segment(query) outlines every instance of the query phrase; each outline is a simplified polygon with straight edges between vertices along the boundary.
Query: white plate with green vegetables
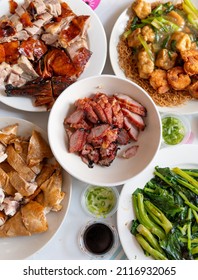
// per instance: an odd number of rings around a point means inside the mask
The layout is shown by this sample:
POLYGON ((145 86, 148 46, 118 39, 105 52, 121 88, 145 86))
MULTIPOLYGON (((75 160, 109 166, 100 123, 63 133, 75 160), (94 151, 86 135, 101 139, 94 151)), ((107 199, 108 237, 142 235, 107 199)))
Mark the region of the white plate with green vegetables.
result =
MULTIPOLYGON (((145 171, 124 185, 120 195, 117 216, 118 231, 123 248, 128 258, 132 260, 161 259, 195 259, 198 255, 198 201, 197 197, 198 191, 198 161, 196 156, 198 153, 198 145, 185 145, 161 149, 152 164, 148 166, 145 171), (153 232, 151 238, 148 238, 148 234, 144 235, 144 227, 140 226, 138 227, 131 221, 137 219, 136 213, 143 215, 145 219, 145 212, 135 212, 135 205, 138 207, 136 211, 143 211, 139 208, 143 205, 150 221, 154 222, 157 227, 157 233, 153 232), (155 249, 153 257, 146 255, 145 254, 140 243, 146 245, 146 250, 149 245, 153 249, 155 249), (158 208, 162 224, 159 225, 156 218, 151 209, 153 204, 158 208), (157 169, 157 174, 154 181, 150 181, 154 176, 155 166, 163 169, 157 169), (138 236, 131 233, 132 223, 134 226, 135 232, 138 236), (140 203, 143 195, 144 201, 149 201, 144 205, 140 203), (189 173, 189 169, 194 171, 194 174, 189 173), (178 250, 175 250, 176 246, 180 247, 178 250), (136 191, 132 201, 132 195, 136 191), (154 244, 157 239, 158 245, 154 244), (181 247, 184 252, 184 255, 181 251, 181 247), (159 244, 161 249, 157 249, 159 244), (189 181, 192 177, 195 179, 189 181), (162 214, 165 214, 166 220, 162 214), (190 219, 190 223, 186 222, 190 219), (137 191, 138 188, 142 190, 137 191), (177 220, 178 224, 174 221, 177 220)), ((149 229, 148 221, 141 221, 137 224, 142 224, 149 229)))

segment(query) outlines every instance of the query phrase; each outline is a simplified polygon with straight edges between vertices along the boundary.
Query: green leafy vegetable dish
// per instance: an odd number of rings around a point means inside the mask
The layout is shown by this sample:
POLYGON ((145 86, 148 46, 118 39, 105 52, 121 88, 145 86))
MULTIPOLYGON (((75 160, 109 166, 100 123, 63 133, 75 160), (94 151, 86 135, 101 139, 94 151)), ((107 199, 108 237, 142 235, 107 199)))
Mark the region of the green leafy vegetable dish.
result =
POLYGON ((133 206, 135 215, 135 219, 132 221, 131 232, 135 237, 144 252, 146 256, 151 256, 155 259, 160 260, 198 260, 198 169, 181 169, 177 167, 172 168, 166 167, 161 168, 156 165, 154 172, 154 176, 145 185, 143 189, 138 188, 133 192, 132 197, 133 206))

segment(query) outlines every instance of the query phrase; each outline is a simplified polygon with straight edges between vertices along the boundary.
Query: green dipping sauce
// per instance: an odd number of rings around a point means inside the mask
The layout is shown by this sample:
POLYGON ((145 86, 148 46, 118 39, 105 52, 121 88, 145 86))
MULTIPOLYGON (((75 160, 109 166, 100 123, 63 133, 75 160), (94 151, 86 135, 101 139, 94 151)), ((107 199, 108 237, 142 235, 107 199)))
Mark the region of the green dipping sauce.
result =
POLYGON ((185 128, 183 124, 178 118, 170 116, 169 116, 162 118, 162 136, 166 144, 173 145, 179 144, 184 138, 185 134, 185 128))
POLYGON ((91 186, 87 189, 87 190, 85 194, 85 204, 89 212, 93 214, 97 217, 101 217, 101 216, 105 218, 112 210, 115 207, 117 200, 116 196, 113 189, 111 187, 91 186))

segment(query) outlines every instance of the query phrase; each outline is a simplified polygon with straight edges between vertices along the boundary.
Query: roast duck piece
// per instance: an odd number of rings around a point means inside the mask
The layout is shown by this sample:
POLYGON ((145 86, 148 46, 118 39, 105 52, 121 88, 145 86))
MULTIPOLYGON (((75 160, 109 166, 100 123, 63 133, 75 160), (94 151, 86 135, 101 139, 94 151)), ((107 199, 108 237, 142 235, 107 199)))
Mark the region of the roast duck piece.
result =
POLYGON ((145 118, 147 114, 147 110, 144 106, 127 95, 121 94, 108 95, 104 93, 96 93, 91 96, 76 100, 75 104, 75 110, 64 119, 64 124, 65 130, 68 136, 68 151, 71 153, 77 153, 86 164, 91 168, 96 164, 103 166, 110 166, 116 156, 119 149, 125 145, 126 147, 120 154, 121 157, 128 158, 134 157, 138 150, 139 146, 137 143, 139 134, 145 129, 145 118))
POLYGON ((33 130, 31 136, 26 138, 18 135, 18 123, 4 127, 0 131, 0 237, 10 237, 26 235, 29 236, 33 234, 44 232, 48 229, 47 213, 51 211, 60 211, 62 207, 61 203, 65 195, 65 194, 62 190, 62 171, 60 166, 54 159, 48 143, 46 142, 38 131, 33 130))
POLYGON ((44 105, 49 110, 60 93, 72 83, 77 80, 84 70, 92 54, 88 47, 87 32, 90 16, 84 15, 76 15, 66 3, 58 0, 25 0, 24 4, 19 6, 14 1, 10 1, 10 6, 11 16, 4 16, 0 18, 0 85, 4 85, 7 96, 30 96, 35 98, 34 106, 40 106, 44 105))

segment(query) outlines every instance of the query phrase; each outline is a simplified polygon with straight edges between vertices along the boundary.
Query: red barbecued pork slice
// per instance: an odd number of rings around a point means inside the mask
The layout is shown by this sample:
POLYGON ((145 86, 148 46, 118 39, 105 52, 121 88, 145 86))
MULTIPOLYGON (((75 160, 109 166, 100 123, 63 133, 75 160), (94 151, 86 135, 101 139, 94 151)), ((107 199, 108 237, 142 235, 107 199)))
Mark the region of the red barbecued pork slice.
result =
POLYGON ((86 142, 87 134, 83 129, 78 129, 73 133, 72 133, 69 139, 69 151, 70 153, 77 152, 81 151, 86 142))
POLYGON ((143 105, 136 101, 132 98, 127 95, 123 94, 114 94, 115 98, 119 101, 121 107, 127 108, 129 110, 133 112, 142 116, 146 116, 147 110, 146 112, 146 108, 143 105))
POLYGON ((132 140, 136 141, 138 140, 139 130, 134 124, 130 122, 130 120, 126 117, 124 117, 124 126, 127 131, 129 135, 132 140))
POLYGON ((144 130, 145 126, 145 124, 143 118, 139 115, 128 110, 129 109, 123 108, 122 107, 122 111, 125 116, 127 116, 130 121, 131 122, 137 127, 141 130, 144 130))

